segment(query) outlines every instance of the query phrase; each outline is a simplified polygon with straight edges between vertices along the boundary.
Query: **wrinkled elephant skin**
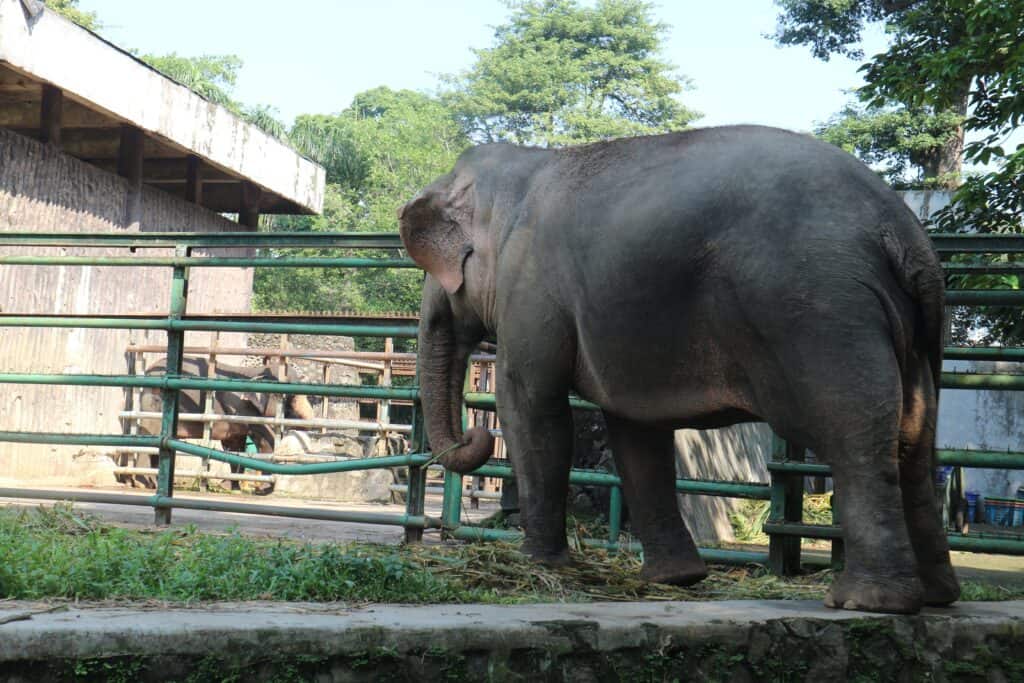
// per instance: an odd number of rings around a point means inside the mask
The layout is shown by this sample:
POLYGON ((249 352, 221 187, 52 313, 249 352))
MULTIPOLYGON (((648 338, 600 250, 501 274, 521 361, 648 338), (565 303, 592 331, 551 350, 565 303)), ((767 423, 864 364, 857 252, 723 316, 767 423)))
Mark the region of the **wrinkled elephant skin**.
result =
POLYGON ((489 434, 461 434, 460 407, 467 356, 482 338, 498 341, 497 406, 518 482, 525 524, 524 551, 543 563, 567 562, 565 516, 572 429, 567 394, 572 390, 603 408, 627 502, 644 549, 644 578, 686 585, 704 578, 707 571, 676 505, 671 431, 765 420, 783 438, 810 448, 833 469, 847 552, 847 567, 831 588, 826 605, 875 611, 914 613, 924 604, 950 604, 960 593, 935 505, 932 480, 944 289, 942 270, 927 236, 912 212, 873 172, 848 154, 810 137, 764 127, 738 126, 619 140, 556 151, 489 144, 464 152, 455 167, 399 210, 400 233, 411 257, 429 273, 424 286, 419 344, 419 375, 429 440, 448 468, 468 473, 490 455, 489 434))

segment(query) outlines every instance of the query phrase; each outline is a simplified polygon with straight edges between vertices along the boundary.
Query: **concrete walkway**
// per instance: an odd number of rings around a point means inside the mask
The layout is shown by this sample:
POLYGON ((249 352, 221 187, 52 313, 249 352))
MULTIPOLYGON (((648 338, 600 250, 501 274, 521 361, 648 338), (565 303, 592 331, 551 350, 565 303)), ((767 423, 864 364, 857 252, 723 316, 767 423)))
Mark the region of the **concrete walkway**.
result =
POLYGON ((218 680, 325 680, 726 680, 733 681, 774 679, 820 681, 838 680, 959 680, 970 672, 991 680, 1020 680, 1024 665, 1024 602, 966 603, 947 609, 928 609, 920 616, 902 617, 829 610, 812 601, 725 601, 705 602, 550 604, 523 606, 466 605, 349 607, 344 605, 247 603, 181 608, 59 606, 31 603, 0 603, 0 680, 56 680, 73 671, 79 681, 94 672, 96 680, 205 680, 203 671, 216 672, 218 680))

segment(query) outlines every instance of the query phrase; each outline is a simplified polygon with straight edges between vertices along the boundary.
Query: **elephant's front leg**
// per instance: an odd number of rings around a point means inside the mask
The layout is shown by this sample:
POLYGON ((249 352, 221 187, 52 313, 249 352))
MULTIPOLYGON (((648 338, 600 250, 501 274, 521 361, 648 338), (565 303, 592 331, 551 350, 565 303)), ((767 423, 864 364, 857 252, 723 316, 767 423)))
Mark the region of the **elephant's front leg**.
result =
POLYGON ((532 373, 527 378, 499 360, 499 373, 496 394, 503 434, 516 476, 525 534, 522 550, 533 559, 546 564, 565 565, 569 560, 566 532, 566 504, 573 449, 572 434, 572 417, 568 399, 568 386, 551 374, 532 373))

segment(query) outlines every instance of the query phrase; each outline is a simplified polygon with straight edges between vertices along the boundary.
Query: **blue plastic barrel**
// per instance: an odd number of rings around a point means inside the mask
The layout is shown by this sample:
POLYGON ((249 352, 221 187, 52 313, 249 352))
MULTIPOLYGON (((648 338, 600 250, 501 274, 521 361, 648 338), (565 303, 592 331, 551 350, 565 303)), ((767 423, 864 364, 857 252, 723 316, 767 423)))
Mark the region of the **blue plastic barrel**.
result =
POLYGON ((967 503, 967 522, 973 522, 977 520, 977 506, 979 494, 976 492, 966 491, 965 496, 967 503))

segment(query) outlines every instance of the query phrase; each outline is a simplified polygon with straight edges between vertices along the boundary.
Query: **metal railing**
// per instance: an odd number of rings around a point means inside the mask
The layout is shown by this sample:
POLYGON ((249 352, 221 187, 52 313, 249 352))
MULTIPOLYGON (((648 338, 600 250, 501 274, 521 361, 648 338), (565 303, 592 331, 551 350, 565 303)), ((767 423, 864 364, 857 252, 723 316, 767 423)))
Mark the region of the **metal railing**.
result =
MULTIPOLYGON (((400 250, 401 243, 395 234, 295 233, 0 233, 0 246, 100 248, 176 248, 174 257, 2 256, 0 264, 8 266, 140 266, 171 268, 171 295, 168 315, 0 315, 0 326, 164 330, 168 336, 166 374, 159 376, 76 374, 0 373, 0 383, 159 388, 164 393, 160 435, 70 434, 0 431, 0 441, 12 442, 158 449, 158 488, 153 496, 0 488, 0 497, 71 500, 153 506, 157 524, 170 524, 173 508, 209 510, 404 526, 407 540, 418 541, 424 529, 441 529, 456 539, 514 539, 518 532, 462 525, 463 477, 450 471, 444 474, 441 518, 425 516, 426 467, 430 460, 417 388, 250 381, 182 376, 185 331, 229 331, 414 338, 417 326, 332 318, 329 322, 301 320, 267 322, 256 316, 221 317, 189 315, 187 305, 189 270, 198 267, 270 267, 409 268, 412 261, 397 258, 245 257, 193 256, 192 249, 236 247, 400 250), (277 463, 192 444, 177 438, 179 392, 188 389, 302 394, 415 402, 408 454, 302 464, 277 463), (181 498, 174 495, 175 454, 182 453, 238 465, 267 474, 303 475, 398 467, 409 470, 405 513, 358 512, 181 498)), ((678 479, 675 488, 684 493, 770 501, 770 513, 765 528, 770 538, 768 553, 706 548, 700 550, 708 561, 735 563, 764 563, 783 575, 800 567, 800 538, 833 539, 835 558, 841 554, 841 527, 802 524, 803 477, 829 475, 829 467, 802 461, 802 450, 776 439, 769 464, 770 482, 728 482, 678 479)), ((611 487, 608 537, 584 542, 609 548, 637 549, 637 544, 621 542, 622 498, 620 478, 607 472, 573 470, 570 483, 611 487)), ((934 237, 940 254, 1024 252, 1024 237, 943 235, 934 237)), ((999 467, 1024 469, 1024 454, 942 449, 938 461, 965 467, 999 467)), ((993 374, 943 373, 942 388, 1024 390, 1024 376, 993 374)), ((949 305, 1024 305, 1024 290, 953 290, 946 295, 949 305)), ((1024 554, 1024 541, 965 537, 950 535, 954 549, 1024 554)), ((1024 349, 947 349, 949 358, 1024 360, 1024 349)), ((494 393, 465 391, 466 408, 495 410, 494 393)), ((512 479, 510 466, 491 462, 471 475, 512 479)), ((990 265, 950 264, 950 272, 983 272, 990 265)), ((571 402, 575 408, 596 409, 592 404, 574 397, 571 402)), ((1024 267, 999 268, 999 272, 1024 272, 1024 267)))

